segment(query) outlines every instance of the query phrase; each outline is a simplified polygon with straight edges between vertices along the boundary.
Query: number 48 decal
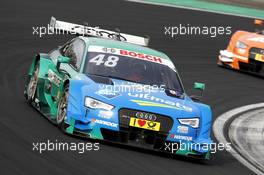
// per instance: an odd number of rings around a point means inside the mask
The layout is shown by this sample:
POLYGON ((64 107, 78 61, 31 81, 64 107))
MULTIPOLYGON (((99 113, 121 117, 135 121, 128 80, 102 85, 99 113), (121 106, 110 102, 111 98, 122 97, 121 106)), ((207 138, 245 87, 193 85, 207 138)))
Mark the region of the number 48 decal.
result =
POLYGON ((109 67, 114 67, 116 66, 118 61, 119 61, 119 57, 117 56, 115 56, 111 55, 107 57, 106 61, 104 61, 105 55, 106 54, 100 54, 96 56, 92 58, 91 58, 89 62, 94 63, 97 65, 105 64, 104 65, 104 66, 109 67))

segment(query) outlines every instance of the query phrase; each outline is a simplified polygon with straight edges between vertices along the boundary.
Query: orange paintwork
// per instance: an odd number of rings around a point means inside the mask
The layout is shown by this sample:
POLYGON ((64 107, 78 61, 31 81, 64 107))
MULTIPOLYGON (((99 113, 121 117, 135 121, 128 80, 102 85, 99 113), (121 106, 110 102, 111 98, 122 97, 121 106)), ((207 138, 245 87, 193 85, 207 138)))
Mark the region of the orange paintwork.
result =
MULTIPOLYGON (((243 31, 238 31, 233 34, 233 35, 226 50, 234 54, 240 56, 248 58, 244 60, 236 57, 232 57, 233 61, 234 62, 228 63, 224 63, 234 69, 240 69, 239 66, 239 62, 249 63, 248 62, 249 51, 252 47, 264 49, 264 35, 262 34, 255 33, 243 31), (239 41, 247 45, 248 46, 244 49, 240 49, 236 47, 236 43, 239 41)), ((218 64, 221 64, 221 62, 218 58, 218 64)))

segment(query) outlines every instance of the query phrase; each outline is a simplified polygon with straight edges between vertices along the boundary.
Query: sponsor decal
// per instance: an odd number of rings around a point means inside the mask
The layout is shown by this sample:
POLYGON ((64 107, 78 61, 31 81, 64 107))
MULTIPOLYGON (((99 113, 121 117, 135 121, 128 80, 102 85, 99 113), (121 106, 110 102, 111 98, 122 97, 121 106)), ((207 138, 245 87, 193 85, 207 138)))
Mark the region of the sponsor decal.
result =
POLYGON ((53 83, 57 86, 59 86, 61 81, 61 78, 54 73, 50 68, 48 71, 48 80, 53 83))
POLYGON ((256 53, 255 60, 259 61, 264 62, 264 55, 258 54, 257 55, 256 53))
POLYGON ((125 50, 119 50, 119 54, 123 56, 126 56, 139 59, 143 59, 144 60, 153 62, 163 64, 162 60, 161 58, 150 55, 145 54, 141 53, 134 52, 125 50))
POLYGON ((167 100, 153 96, 152 96, 149 94, 145 94, 139 93, 141 94, 136 94, 128 93, 128 96, 138 98, 149 100, 151 101, 139 100, 129 100, 136 103, 141 106, 150 106, 157 107, 170 108, 174 109, 183 110, 188 112, 192 112, 193 110, 193 109, 187 106, 183 105, 178 102, 175 102, 167 100), (155 102, 152 102, 153 101, 155 102))
POLYGON ((142 53, 134 52, 135 51, 130 51, 122 49, 112 48, 108 48, 100 46, 90 46, 88 49, 89 52, 107 53, 116 54, 114 55, 124 56, 132 58, 139 59, 156 63, 166 65, 173 69, 174 69, 174 66, 172 62, 163 58, 162 58, 155 56, 142 53))
POLYGON ((115 53, 117 51, 113 48, 102 48, 102 51, 108 53, 115 53))
POLYGON ((170 134, 169 137, 173 139, 184 140, 188 141, 192 141, 194 139, 192 137, 188 136, 184 136, 180 135, 170 134))
POLYGON ((187 134, 188 133, 188 129, 190 129, 186 126, 178 126, 177 128, 177 132, 180 133, 187 134))
POLYGON ((106 119, 110 119, 112 117, 113 113, 112 111, 108 111, 100 110, 98 114, 98 117, 106 119))
POLYGON ((140 128, 149 130, 158 131, 160 130, 160 123, 158 122, 150 121, 142 119, 131 117, 130 119, 129 126, 140 128))
POLYGON ((247 39, 249 41, 259 42, 264 43, 264 37, 256 37, 247 39))
POLYGON ((71 27, 72 32, 76 32, 73 34, 79 34, 77 33, 84 35, 82 36, 87 35, 96 36, 104 38, 114 39, 117 38, 121 41, 126 41, 128 40, 124 36, 119 33, 118 34, 115 32, 105 30, 101 29, 98 28, 100 27, 94 27, 94 28, 86 26, 78 25, 74 25, 76 26, 71 27))
POLYGON ((118 124, 116 123, 111 122, 97 119, 92 118, 91 121, 91 122, 103 125, 116 128, 118 127, 118 124))
POLYGON ((96 94, 106 98, 109 99, 116 98, 114 97, 120 96, 120 93, 116 92, 106 89, 101 89, 103 90, 100 90, 94 93, 96 94))
POLYGON ((130 119, 130 116, 126 115, 122 115, 121 117, 126 119, 130 119))

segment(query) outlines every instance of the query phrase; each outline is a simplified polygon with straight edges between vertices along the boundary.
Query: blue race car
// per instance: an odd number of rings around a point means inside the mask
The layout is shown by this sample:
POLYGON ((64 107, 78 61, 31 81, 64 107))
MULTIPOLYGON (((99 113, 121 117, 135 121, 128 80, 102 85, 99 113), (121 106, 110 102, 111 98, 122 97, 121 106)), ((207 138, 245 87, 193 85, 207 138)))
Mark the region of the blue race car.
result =
MULTIPOLYGON (((51 30, 65 31, 82 35, 75 38, 46 54, 37 54, 32 63, 29 71, 25 89, 25 99, 46 117, 56 124, 67 133, 90 138, 110 141, 159 151, 205 159, 209 158, 211 140, 210 136, 211 122, 211 110, 209 106, 199 103, 196 98, 190 98, 185 92, 177 71, 172 62, 165 54, 147 47, 148 39, 131 35, 59 21, 52 17, 51 22, 51 30)), ((195 83, 195 89, 204 90, 204 84, 195 83)))

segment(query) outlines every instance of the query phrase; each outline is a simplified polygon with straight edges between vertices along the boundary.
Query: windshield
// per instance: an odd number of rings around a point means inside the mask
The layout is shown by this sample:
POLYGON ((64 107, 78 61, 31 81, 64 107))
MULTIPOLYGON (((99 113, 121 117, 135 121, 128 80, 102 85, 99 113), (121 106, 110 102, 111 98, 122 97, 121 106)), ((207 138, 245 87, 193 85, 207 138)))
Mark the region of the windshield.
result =
POLYGON ((174 90, 178 92, 183 93, 183 89, 177 73, 176 71, 170 68, 166 65, 161 64, 153 62, 125 56, 110 53, 96 52, 88 52, 87 55, 85 64, 84 69, 84 73, 87 74, 103 76, 108 77, 125 80, 132 82, 161 87, 167 89, 174 90))

